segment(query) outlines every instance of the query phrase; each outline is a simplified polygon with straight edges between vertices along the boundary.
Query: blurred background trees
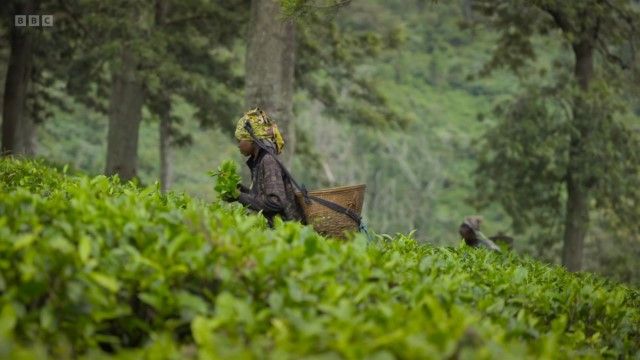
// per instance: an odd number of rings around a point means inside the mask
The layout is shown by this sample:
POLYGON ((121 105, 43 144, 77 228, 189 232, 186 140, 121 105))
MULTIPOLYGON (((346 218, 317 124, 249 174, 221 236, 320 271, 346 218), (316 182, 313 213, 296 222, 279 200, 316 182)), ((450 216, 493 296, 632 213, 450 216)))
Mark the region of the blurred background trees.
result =
POLYGON ((514 235, 516 250, 565 265, 572 270, 585 269, 630 282, 640 282, 637 260, 640 254, 637 218, 639 214, 640 122, 638 39, 639 2, 630 0, 551 1, 461 0, 447 2, 425 0, 279 1, 273 0, 183 1, 12 0, 1 3, 0 63, 3 94, 2 152, 41 157, 91 173, 106 173, 147 183, 159 180, 164 190, 184 191, 211 200, 214 188, 205 173, 226 158, 242 161, 231 135, 235 122, 248 107, 261 106, 269 111, 285 133, 287 160, 296 176, 310 188, 366 183, 365 216, 373 230, 389 233, 415 231, 420 240, 447 246, 459 242, 456 230, 463 216, 480 212, 485 218, 482 232, 514 235), (54 14, 53 28, 18 28, 12 25, 14 13, 54 14))
POLYGON ((625 80, 640 70, 635 60, 635 48, 640 45, 639 14, 630 1, 583 1, 577 4, 560 1, 543 1, 527 3, 488 0, 474 2, 475 7, 485 16, 486 21, 500 32, 498 45, 493 51, 493 57, 486 68, 487 72, 497 67, 505 67, 519 74, 522 80, 529 83, 524 93, 511 100, 498 111, 502 122, 488 134, 485 156, 479 165, 479 185, 489 190, 487 200, 499 199, 512 217, 520 223, 558 225, 563 229, 562 263, 571 271, 582 269, 584 240, 589 228, 591 209, 612 209, 621 222, 635 231, 639 229, 634 219, 639 215, 640 194, 636 182, 640 175, 640 139, 625 116, 627 108, 619 92, 637 84, 625 84, 625 80), (560 45, 560 51, 547 75, 533 79, 524 72, 536 72, 529 66, 541 49, 536 49, 533 43, 534 36, 549 37, 560 45))

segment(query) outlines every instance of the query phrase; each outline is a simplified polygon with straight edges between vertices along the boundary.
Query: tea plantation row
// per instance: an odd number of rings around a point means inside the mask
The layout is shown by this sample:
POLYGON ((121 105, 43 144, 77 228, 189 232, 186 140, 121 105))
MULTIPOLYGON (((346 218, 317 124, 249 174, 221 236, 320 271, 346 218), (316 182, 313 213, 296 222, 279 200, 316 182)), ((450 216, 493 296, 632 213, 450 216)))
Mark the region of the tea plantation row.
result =
POLYGON ((21 359, 109 358, 132 359, 222 359, 245 358, 309 359, 572 358, 640 358, 640 292, 590 275, 573 273, 512 254, 496 254, 468 248, 440 248, 416 243, 410 235, 376 236, 372 242, 357 234, 348 242, 326 239, 300 224, 279 222, 270 230, 261 216, 247 214, 241 206, 218 203, 208 204, 181 194, 162 195, 156 186, 141 188, 102 176, 70 175, 37 162, 0 159, 0 358, 21 359))

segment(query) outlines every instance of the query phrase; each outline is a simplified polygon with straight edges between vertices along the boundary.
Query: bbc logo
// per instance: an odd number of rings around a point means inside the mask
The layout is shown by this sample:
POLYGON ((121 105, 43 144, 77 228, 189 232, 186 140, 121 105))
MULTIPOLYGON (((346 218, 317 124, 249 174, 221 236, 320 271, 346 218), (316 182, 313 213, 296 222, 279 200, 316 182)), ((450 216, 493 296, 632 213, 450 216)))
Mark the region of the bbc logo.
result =
POLYGON ((15 21, 14 23, 16 27, 23 27, 27 26, 32 27, 53 27, 53 15, 15 15, 15 21))

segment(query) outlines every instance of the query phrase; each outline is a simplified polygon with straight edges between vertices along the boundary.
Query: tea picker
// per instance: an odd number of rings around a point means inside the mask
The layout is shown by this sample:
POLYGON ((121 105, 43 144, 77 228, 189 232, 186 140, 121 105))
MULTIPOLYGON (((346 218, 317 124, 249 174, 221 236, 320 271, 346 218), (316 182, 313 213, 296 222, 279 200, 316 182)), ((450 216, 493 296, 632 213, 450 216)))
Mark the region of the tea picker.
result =
POLYGON ((494 251, 501 252, 500 248, 491 240, 486 237, 480 230, 480 224, 483 220, 477 216, 469 216, 464 219, 463 223, 459 226, 459 233, 462 237, 467 245, 473 247, 483 247, 494 251))
POLYGON ((253 184, 251 189, 243 187, 238 201, 255 210, 262 210, 271 225, 274 212, 283 213, 283 220, 300 220, 314 228, 317 232, 327 236, 343 238, 346 232, 357 230, 366 234, 370 238, 367 228, 360 214, 362 210, 365 188, 365 184, 312 191, 308 191, 305 186, 298 183, 277 156, 284 146, 284 141, 276 125, 263 110, 256 108, 246 113, 240 120, 236 129, 236 137, 239 142, 240 151, 246 156, 250 156, 247 165, 251 168, 253 184), (297 208, 286 212, 287 208, 297 208))
POLYGON ((370 238, 367 227, 360 214, 362 207, 365 185, 360 185, 309 192, 305 186, 301 185, 297 182, 283 163, 272 153, 272 149, 264 144, 263 140, 256 137, 252 127, 251 123, 247 121, 244 126, 247 131, 251 136, 255 144, 262 149, 271 153, 285 175, 291 182, 298 191, 298 200, 304 211, 305 218, 305 222, 313 226, 316 231, 325 235, 341 237, 345 231, 349 230, 355 226, 359 231, 364 233, 370 238), (313 204, 315 203, 342 216, 330 216, 313 204), (337 197, 338 201, 335 202, 327 199, 331 197, 337 197), (348 204, 344 206, 338 203, 341 199, 348 204), (348 200, 349 194, 352 198, 352 202, 348 200))

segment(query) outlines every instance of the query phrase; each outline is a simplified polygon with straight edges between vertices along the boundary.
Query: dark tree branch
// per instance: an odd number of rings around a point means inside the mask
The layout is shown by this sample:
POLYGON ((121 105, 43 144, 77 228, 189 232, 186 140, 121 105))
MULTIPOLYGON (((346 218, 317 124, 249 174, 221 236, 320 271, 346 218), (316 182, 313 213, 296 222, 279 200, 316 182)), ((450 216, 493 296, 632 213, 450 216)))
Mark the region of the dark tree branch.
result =
POLYGON ((630 17, 629 13, 617 7, 613 4, 612 4, 610 0, 604 0, 604 3, 621 17, 627 24, 633 33, 637 33, 636 22, 640 20, 640 19, 634 19, 631 15, 630 17))
POLYGON ((547 5, 543 5, 540 9, 546 12, 551 16, 558 27, 565 33, 570 32, 574 30, 572 25, 564 14, 558 9, 554 9, 547 5))
POLYGON ((609 61, 617 65, 623 70, 627 70, 631 67, 623 61, 620 57, 610 52, 608 48, 604 42, 600 39, 598 39, 597 44, 599 45, 597 48, 609 61))
POLYGON ((616 6, 609 0, 604 0, 604 3, 622 19, 628 26, 627 33, 628 42, 632 53, 632 59, 635 59, 636 53, 636 44, 633 39, 640 36, 640 32, 638 28, 637 29, 637 24, 640 23, 640 16, 635 17, 629 14, 629 12, 622 9, 616 6))

